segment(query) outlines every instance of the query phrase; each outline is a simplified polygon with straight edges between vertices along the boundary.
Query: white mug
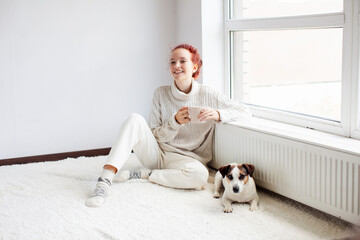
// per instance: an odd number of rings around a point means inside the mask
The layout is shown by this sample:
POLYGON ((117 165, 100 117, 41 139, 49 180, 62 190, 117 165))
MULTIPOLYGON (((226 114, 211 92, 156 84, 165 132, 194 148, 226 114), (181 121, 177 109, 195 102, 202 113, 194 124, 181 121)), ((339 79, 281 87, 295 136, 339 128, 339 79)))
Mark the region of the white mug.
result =
POLYGON ((195 107, 190 107, 188 108, 189 116, 192 124, 193 123, 206 123, 206 121, 200 121, 199 117, 198 119, 198 115, 199 115, 201 110, 205 108, 204 107, 200 107, 194 106, 195 107))

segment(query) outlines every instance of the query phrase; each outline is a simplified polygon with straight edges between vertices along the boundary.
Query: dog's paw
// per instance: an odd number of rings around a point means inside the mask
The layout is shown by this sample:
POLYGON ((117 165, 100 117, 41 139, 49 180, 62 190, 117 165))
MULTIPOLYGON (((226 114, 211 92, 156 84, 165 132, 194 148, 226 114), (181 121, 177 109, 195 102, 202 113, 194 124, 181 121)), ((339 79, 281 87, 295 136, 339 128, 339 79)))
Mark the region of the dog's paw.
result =
POLYGON ((123 170, 119 172, 115 177, 113 181, 116 182, 121 183, 126 181, 129 180, 130 176, 130 171, 128 170, 123 170))
POLYGON ((219 198, 220 197, 220 193, 218 192, 214 192, 213 197, 215 198, 219 198))
POLYGON ((250 206, 250 211, 255 211, 259 210, 258 206, 256 205, 252 206, 250 206))
POLYGON ((233 209, 232 207, 225 207, 224 209, 224 213, 232 213, 233 209))

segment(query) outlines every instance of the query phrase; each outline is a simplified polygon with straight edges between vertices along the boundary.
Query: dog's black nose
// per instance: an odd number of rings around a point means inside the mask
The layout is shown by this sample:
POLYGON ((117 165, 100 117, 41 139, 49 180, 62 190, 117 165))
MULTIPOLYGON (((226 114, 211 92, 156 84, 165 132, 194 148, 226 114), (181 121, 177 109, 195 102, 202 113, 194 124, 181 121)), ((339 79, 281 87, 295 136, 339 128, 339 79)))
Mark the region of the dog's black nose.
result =
POLYGON ((236 184, 236 186, 233 186, 233 192, 235 193, 239 192, 239 188, 236 184))

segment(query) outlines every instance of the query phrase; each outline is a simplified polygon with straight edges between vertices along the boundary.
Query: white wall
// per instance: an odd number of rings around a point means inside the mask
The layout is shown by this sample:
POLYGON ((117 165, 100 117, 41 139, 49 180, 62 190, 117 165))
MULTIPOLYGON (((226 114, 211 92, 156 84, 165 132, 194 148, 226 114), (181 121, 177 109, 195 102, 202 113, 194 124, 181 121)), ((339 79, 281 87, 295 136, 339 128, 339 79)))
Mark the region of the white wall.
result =
MULTIPOLYGON (((177 0, 176 3, 176 43, 179 44, 186 43, 192 45, 197 48, 202 57, 202 29, 201 8, 202 0, 177 0)), ((202 73, 198 79, 199 82, 202 82, 202 73)))
POLYGON ((225 66, 224 59, 223 14, 223 0, 176 0, 176 40, 177 44, 182 43, 188 43, 198 48, 198 49, 203 60, 202 72, 198 80, 198 81, 214 88, 223 93, 225 93, 225 84, 224 80, 225 74, 224 70, 225 66))
POLYGON ((169 50, 179 43, 189 43, 198 48, 205 64, 198 81, 224 92, 222 9, 222 0, 114 0, 104 1, 86 0, 72 1, 56 0, 52 1, 40 0, 1 0, 0 5, 0 159, 109 147, 114 141, 121 124, 131 112, 138 112, 148 119, 153 91, 157 86, 170 84, 172 80, 168 70, 169 50))
POLYGON ((1 0, 0 5, 0 159, 109 147, 114 141, 121 123, 132 112, 138 112, 147 118, 151 104, 152 94, 155 88, 161 85, 168 84, 171 80, 168 70, 169 47, 173 46, 177 40, 175 9, 180 2, 165 0, 109 0, 105 1, 85 0, 74 1, 70 0, 1 0))
POLYGON ((204 60, 203 70, 202 74, 203 78, 203 83, 212 87, 218 91, 226 94, 226 88, 224 79, 225 77, 225 65, 224 46, 223 9, 223 0, 202 0, 201 8, 202 24, 202 56, 204 60))

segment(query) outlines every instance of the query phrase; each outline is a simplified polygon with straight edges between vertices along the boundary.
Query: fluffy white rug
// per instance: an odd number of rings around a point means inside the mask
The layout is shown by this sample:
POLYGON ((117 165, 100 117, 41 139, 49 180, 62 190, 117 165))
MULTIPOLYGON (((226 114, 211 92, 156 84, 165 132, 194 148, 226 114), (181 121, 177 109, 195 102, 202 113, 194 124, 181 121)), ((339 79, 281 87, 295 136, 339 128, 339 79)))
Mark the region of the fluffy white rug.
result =
POLYGON ((338 239, 353 235, 354 230, 351 226, 318 213, 313 213, 307 208, 302 208, 298 205, 265 191, 259 191, 260 201, 260 211, 250 212, 248 204, 234 204, 234 213, 228 214, 223 213, 220 200, 212 197, 213 184, 209 183, 207 189, 201 191, 172 189, 156 185, 143 180, 132 180, 125 183, 114 183, 111 189, 111 193, 103 207, 99 208, 87 208, 84 203, 93 190, 102 166, 106 157, 98 157, 88 158, 83 157, 75 159, 67 159, 62 161, 6 166, 0 167, 0 240, 17 239, 163 239, 300 239, 338 239))

